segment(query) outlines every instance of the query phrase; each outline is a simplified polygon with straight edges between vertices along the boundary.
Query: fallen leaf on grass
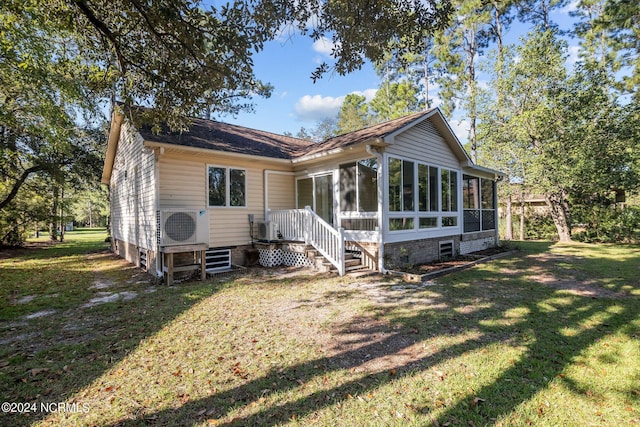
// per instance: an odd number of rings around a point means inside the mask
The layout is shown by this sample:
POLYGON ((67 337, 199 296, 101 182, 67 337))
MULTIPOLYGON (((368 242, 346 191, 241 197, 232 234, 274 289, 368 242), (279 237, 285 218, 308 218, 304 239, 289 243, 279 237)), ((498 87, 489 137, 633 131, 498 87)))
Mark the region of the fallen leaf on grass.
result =
POLYGON ((31 376, 35 376, 49 371, 49 368, 34 368, 29 371, 31 376))
POLYGON ((475 398, 471 400, 470 405, 471 408, 473 408, 486 401, 485 400, 485 399, 477 397, 475 397, 475 398))
POLYGON ((434 369, 433 370, 434 374, 437 376, 440 381, 443 381, 445 379, 446 375, 444 372, 434 369))
POLYGON ((240 362, 237 362, 233 367, 232 369, 233 375, 237 376, 243 379, 245 379, 249 376, 248 371, 240 366, 240 362))

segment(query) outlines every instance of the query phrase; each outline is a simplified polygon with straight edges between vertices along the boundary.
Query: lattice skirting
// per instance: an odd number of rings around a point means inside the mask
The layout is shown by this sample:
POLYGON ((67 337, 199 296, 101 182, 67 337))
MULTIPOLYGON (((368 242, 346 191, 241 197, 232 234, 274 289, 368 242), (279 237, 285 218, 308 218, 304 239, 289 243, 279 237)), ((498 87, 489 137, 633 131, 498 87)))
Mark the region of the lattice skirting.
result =
POLYGON ((284 251, 281 249, 259 249, 259 264, 265 267, 272 267, 281 265, 290 266, 301 266, 310 267, 314 264, 306 257, 304 253, 288 251, 284 251))
POLYGON ((259 249, 259 262, 261 266, 268 267, 272 267, 277 266, 282 264, 282 249, 259 249))
POLYGON ((304 253, 288 251, 282 251, 283 260, 283 264, 287 266, 299 266, 310 267, 314 264, 308 259, 304 253))

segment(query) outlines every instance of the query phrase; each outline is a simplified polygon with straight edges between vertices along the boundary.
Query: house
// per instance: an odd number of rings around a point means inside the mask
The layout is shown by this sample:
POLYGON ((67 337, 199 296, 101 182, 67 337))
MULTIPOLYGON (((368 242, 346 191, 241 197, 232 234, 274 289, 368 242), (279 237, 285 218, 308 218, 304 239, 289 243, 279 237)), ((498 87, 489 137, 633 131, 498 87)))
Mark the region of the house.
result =
POLYGON ((341 275, 346 271, 348 253, 359 263, 381 272, 407 264, 419 264, 443 257, 477 251, 497 244, 497 199, 496 184, 502 173, 474 165, 438 108, 434 108, 316 143, 210 120, 194 119, 188 131, 155 134, 145 127, 136 129, 120 110, 113 113, 102 179, 110 188, 112 245, 117 254, 159 276, 167 270, 166 253, 202 254, 200 261, 211 271, 244 264, 256 246, 262 265, 311 265, 316 257, 332 263, 341 275))

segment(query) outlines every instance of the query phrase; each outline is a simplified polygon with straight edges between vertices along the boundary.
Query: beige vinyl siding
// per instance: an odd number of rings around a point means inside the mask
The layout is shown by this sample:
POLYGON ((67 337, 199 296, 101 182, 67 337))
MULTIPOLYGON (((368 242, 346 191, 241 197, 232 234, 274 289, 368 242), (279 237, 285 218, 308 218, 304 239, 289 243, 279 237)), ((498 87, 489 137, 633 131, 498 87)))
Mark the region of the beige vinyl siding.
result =
MULTIPOLYGON (((159 168, 160 208, 167 208, 207 209, 209 213, 209 243, 210 247, 223 247, 250 244, 250 234, 248 218, 248 214, 254 214, 255 221, 264 220, 264 169, 273 169, 274 165, 257 159, 249 159, 233 158, 228 156, 204 153, 198 156, 187 154, 177 154, 166 152, 160 157, 159 168), (242 169, 246 171, 246 207, 208 207, 207 192, 207 170, 208 166, 242 169)), ((292 193, 293 183, 289 191, 292 193)))
POLYGON ((268 209, 277 210, 294 209, 296 205, 295 200, 295 177, 291 174, 283 174, 271 172, 267 172, 268 193, 267 194, 268 209))
POLYGON ((206 208, 206 165, 200 160, 195 159, 170 157, 165 154, 160 157, 159 165, 159 178, 160 208, 170 208, 193 209, 200 210, 206 208))
POLYGON ((424 121, 395 137, 395 143, 386 149, 386 153, 394 156, 421 161, 436 166, 442 166, 447 168, 460 169, 460 162, 444 139, 440 135, 433 125, 428 119, 424 121))
POLYGON ((155 250, 156 235, 155 176, 154 155, 152 151, 144 149, 142 138, 132 126, 125 122, 122 126, 110 184, 111 214, 112 234, 114 238, 134 245, 143 248, 155 250))

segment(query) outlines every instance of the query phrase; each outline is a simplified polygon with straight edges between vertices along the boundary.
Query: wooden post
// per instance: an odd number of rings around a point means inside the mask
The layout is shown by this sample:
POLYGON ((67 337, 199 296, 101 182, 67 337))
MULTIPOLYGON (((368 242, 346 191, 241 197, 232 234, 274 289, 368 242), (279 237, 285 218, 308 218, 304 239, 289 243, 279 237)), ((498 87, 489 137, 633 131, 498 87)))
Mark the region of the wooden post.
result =
POLYGON ((173 252, 171 252, 166 254, 167 258, 167 278, 166 283, 167 281, 167 286, 172 286, 173 284, 174 265, 173 260, 174 262, 174 256, 173 252))
POLYGON ((204 281, 206 280, 206 250, 202 250, 201 252, 200 250, 200 259, 201 267, 200 265, 201 273, 201 280, 204 281))
POLYGON ((163 274, 166 274, 166 284, 169 286, 173 285, 174 281, 173 276, 174 272, 191 271, 199 269, 201 273, 201 279, 206 281, 206 251, 209 245, 205 244, 195 244, 193 245, 165 246, 161 248, 161 252, 165 258, 165 265, 163 269, 163 274), (185 253, 190 252, 194 255, 200 254, 200 260, 199 264, 196 259, 191 262, 193 263, 188 265, 175 267, 174 262, 173 254, 178 253, 185 253))

